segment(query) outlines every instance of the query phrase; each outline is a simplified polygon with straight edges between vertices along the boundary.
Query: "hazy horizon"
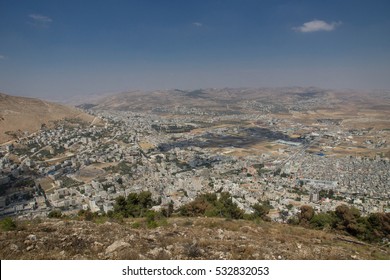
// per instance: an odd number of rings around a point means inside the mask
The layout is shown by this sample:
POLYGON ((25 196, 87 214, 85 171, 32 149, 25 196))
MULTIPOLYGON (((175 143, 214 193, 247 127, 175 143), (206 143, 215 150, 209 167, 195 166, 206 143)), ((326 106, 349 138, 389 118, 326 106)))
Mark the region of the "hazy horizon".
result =
POLYGON ((118 1, 114 3, 106 1, 59 1, 5 1, 0 2, 0 91, 8 94, 44 98, 52 100, 63 100, 79 95, 100 94, 136 90, 217 88, 314 86, 319 88, 368 90, 373 89, 390 89, 390 20, 387 15, 390 5, 386 0, 362 1, 293 1, 216 1, 118 1))

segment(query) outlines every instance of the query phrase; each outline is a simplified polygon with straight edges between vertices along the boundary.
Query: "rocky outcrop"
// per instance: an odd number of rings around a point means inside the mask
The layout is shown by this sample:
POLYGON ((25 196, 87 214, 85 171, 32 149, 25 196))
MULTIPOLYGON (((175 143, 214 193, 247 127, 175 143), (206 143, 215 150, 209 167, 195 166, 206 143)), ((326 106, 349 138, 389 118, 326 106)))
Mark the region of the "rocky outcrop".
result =
POLYGON ((340 235, 293 226, 263 222, 259 224, 253 222, 241 220, 229 220, 213 218, 169 218, 164 225, 150 230, 142 220, 127 220, 123 223, 109 222, 101 224, 85 221, 48 219, 40 221, 19 221, 17 231, 0 232, 0 259, 269 259, 273 260, 296 259, 390 259, 390 249, 358 241, 351 237, 340 237, 340 235))

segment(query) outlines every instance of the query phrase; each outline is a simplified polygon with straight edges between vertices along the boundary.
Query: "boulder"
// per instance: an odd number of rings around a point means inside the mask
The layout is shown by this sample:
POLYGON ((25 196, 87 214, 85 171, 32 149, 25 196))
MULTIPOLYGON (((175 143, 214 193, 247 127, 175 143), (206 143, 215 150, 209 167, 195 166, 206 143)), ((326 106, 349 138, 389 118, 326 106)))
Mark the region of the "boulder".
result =
POLYGON ((109 254, 121 248, 128 247, 130 246, 130 244, 126 242, 122 241, 118 240, 120 241, 116 241, 106 248, 106 254, 109 254))

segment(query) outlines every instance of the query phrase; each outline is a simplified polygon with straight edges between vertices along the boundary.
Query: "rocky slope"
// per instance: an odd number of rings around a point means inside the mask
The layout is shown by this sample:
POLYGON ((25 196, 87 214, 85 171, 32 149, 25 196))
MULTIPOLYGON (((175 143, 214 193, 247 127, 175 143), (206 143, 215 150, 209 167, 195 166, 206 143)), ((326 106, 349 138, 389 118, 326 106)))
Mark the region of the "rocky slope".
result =
POLYGON ((390 259, 390 249, 363 243, 350 237, 293 226, 263 222, 259 224, 253 222, 241 220, 235 221, 212 218, 169 218, 164 225, 150 230, 144 226, 142 220, 127 220, 123 223, 105 221, 98 223, 83 221, 48 219, 22 222, 18 222, 18 229, 14 231, 2 232, 0 236, 0 258, 5 259, 272 259, 390 259))

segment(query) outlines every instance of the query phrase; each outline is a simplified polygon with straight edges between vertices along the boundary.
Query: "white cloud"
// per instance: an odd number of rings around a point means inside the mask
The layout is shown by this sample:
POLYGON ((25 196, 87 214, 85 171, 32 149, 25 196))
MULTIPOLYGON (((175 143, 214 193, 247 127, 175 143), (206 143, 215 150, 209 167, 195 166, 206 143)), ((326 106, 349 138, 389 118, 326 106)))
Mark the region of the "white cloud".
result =
POLYGON ((6 58, 4 55, 0 55, 0 60, 2 60, 6 58))
POLYGON ((201 27, 204 25, 202 23, 198 22, 193 22, 192 24, 197 27, 201 27))
POLYGON ((41 27, 48 27, 50 23, 52 23, 53 20, 50 17, 38 14, 31 14, 30 13, 29 18, 33 20, 31 23, 36 26, 41 27))
POLYGON ((307 22, 302 25, 302 26, 292 28, 296 31, 304 33, 322 31, 331 31, 341 24, 341 22, 336 22, 328 23, 324 21, 320 20, 312 20, 314 21, 307 22))

